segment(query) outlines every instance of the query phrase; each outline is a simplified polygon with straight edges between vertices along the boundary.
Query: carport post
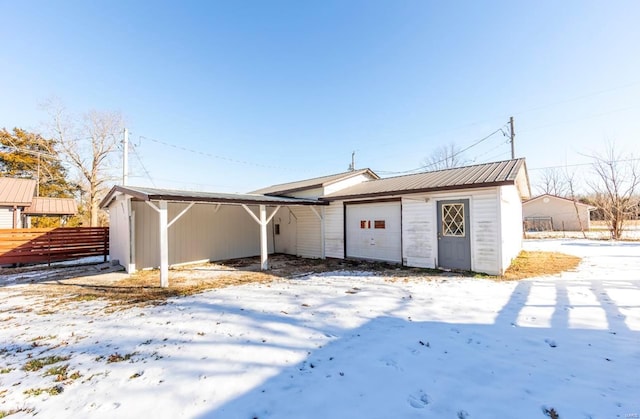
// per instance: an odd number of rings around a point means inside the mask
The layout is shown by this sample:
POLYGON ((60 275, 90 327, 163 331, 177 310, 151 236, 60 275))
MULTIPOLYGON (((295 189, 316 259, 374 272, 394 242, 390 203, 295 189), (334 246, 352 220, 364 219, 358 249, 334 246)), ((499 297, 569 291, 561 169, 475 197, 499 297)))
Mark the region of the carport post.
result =
POLYGON ((266 206, 264 205, 259 205, 260 217, 260 237, 261 259, 261 270, 268 270, 268 256, 267 233, 267 227, 266 206))
POLYGON ((158 209, 159 217, 159 224, 160 232, 159 230, 160 252, 160 277, 161 287, 165 288, 169 286, 168 275, 168 228, 167 205, 167 201, 159 201, 158 209))

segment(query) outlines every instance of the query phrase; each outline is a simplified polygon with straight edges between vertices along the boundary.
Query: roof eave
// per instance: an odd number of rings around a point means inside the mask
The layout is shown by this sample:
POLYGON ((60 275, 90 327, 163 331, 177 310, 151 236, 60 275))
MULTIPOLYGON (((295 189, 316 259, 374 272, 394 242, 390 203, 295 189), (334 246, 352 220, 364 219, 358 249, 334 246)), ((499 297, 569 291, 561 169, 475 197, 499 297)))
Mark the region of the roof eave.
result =
POLYGON ((319 199, 329 201, 327 202, 342 200, 368 198, 373 198, 389 196, 396 196, 414 194, 457 190, 476 189, 490 187, 510 185, 514 185, 515 181, 502 181, 498 182, 493 182, 472 184, 460 185, 455 185, 427 188, 422 188, 410 190, 400 190, 379 192, 359 194, 326 197, 322 197, 319 199))

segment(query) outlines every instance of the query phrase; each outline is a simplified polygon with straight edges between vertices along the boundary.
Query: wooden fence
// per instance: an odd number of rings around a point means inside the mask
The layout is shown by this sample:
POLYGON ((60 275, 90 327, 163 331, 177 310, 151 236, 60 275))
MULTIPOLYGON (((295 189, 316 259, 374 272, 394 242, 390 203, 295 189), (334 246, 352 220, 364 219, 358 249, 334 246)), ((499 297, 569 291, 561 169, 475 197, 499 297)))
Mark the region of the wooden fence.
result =
POLYGON ((78 227, 76 228, 49 228, 27 229, 0 229, 0 265, 13 264, 52 263, 51 262, 77 259, 92 256, 103 256, 105 263, 109 252, 109 227, 78 227))

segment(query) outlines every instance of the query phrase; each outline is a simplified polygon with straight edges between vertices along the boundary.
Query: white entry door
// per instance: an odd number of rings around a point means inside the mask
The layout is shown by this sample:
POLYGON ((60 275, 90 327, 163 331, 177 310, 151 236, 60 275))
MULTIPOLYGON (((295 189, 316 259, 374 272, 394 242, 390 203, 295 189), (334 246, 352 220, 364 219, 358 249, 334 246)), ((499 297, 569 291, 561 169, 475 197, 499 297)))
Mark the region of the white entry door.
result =
POLYGON ((391 202, 346 204, 346 257, 402 263, 401 236, 401 205, 399 201, 391 202))

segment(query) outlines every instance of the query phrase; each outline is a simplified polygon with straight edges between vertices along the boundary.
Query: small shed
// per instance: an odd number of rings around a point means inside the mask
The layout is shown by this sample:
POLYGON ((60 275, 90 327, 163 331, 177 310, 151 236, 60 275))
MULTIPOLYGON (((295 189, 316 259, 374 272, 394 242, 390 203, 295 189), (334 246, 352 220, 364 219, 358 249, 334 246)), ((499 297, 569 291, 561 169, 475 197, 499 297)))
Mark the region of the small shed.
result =
POLYGON ((590 213, 597 208, 592 206, 573 200, 549 194, 544 194, 530 199, 523 202, 523 218, 525 230, 532 231, 554 230, 555 231, 579 231, 583 230, 588 231, 590 228, 590 213))

